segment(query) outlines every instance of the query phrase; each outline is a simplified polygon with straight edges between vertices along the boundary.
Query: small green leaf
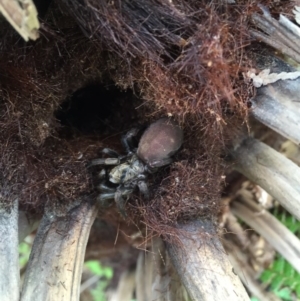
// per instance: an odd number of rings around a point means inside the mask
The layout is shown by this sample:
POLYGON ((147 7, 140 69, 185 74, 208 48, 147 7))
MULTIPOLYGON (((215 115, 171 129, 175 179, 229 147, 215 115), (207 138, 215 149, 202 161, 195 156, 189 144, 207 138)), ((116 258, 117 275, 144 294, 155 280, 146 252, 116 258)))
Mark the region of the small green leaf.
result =
POLYGON ((264 283, 270 283, 272 280, 274 273, 274 272, 268 269, 269 270, 265 270, 262 274, 260 278, 260 280, 264 283))
POLYGON ((297 286, 295 286, 294 290, 298 298, 300 299, 300 281, 297 286))
POLYGON ((95 260, 91 260, 86 262, 85 265, 93 274, 98 275, 102 277, 104 277, 108 279, 111 279, 113 275, 113 271, 112 268, 108 267, 103 267, 100 262, 95 260))
POLYGON ((271 287, 273 291, 278 290, 281 288, 283 281, 282 275, 278 274, 277 276, 276 274, 272 281, 271 286, 271 287))
POLYGON ((272 266, 272 270, 276 272, 281 273, 284 271, 285 261, 286 260, 282 257, 281 257, 276 260, 274 262, 272 266))
POLYGON ((291 290, 288 288, 282 288, 284 289, 276 290, 275 289, 274 294, 279 297, 283 300, 287 301, 291 301, 293 300, 291 294, 291 290))
MULTIPOLYGON (((292 265, 281 256, 278 254, 276 259, 271 266, 262 273, 260 279, 264 284, 270 285, 271 290, 280 298, 285 301, 290 301, 294 300, 294 296, 297 295, 297 300, 300 299, 300 275, 292 266, 292 265)), ((273 211, 273 215, 293 233, 298 236, 300 235, 300 221, 298 221, 290 214, 281 207, 275 207, 273 211)))
POLYGON ((92 290, 91 291, 92 296, 94 301, 106 301, 105 293, 105 289, 108 283, 106 282, 108 281, 99 281, 99 282, 96 288, 92 290))
POLYGON ((29 259, 31 248, 26 242, 23 242, 19 244, 19 262, 20 268, 23 268, 27 263, 29 259))

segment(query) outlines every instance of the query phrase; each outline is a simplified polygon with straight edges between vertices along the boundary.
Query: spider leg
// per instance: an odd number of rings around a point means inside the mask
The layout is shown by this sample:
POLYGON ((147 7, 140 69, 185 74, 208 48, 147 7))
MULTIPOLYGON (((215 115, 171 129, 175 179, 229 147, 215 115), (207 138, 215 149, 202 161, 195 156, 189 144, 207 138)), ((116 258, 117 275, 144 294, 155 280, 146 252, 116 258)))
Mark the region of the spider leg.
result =
POLYGON ((104 148, 103 150, 102 148, 102 153, 110 156, 113 158, 119 158, 120 156, 117 152, 109 148, 104 148))
POLYGON ((137 128, 133 128, 124 135, 121 139, 122 144, 126 151, 126 152, 130 154, 134 152, 133 138, 138 135, 139 129, 137 128))
POLYGON ((147 201, 150 198, 148 186, 145 181, 138 181, 138 183, 137 184, 139 189, 141 193, 147 201))
POLYGON ((120 159, 118 158, 98 158, 100 159, 96 159, 92 160, 88 166, 88 167, 100 165, 116 165, 120 164, 120 159))
POLYGON ((108 186, 106 181, 105 180, 101 182, 97 187, 97 189, 104 193, 109 193, 110 191, 110 193, 114 192, 114 193, 116 192, 116 188, 108 186))
POLYGON ((106 208, 111 206, 112 204, 112 202, 108 200, 113 200, 115 197, 115 192, 104 192, 106 193, 102 193, 97 197, 97 201, 101 207, 106 208))
POLYGON ((127 189, 124 187, 120 187, 122 188, 118 188, 115 194, 114 198, 118 209, 121 215, 125 218, 127 217, 126 211, 125 210, 125 206, 130 194, 132 193, 132 189, 127 189), (123 196, 126 196, 126 199, 123 198, 123 196))
POLYGON ((105 179, 107 174, 107 173, 106 169, 102 169, 98 175, 99 178, 101 179, 105 179))
POLYGON ((103 150, 102 148, 102 153, 108 155, 112 157, 110 158, 100 158, 92 160, 88 166, 88 167, 100 165, 116 165, 120 164, 121 161, 124 156, 120 156, 117 152, 109 148, 104 148, 103 150))
POLYGON ((150 168, 149 172, 151 172, 151 168, 156 168, 168 165, 172 163, 173 162, 172 158, 163 158, 165 159, 157 160, 153 161, 148 163, 148 165, 150 168))
POLYGON ((140 181, 148 179, 147 178, 147 176, 143 173, 137 175, 137 179, 140 181))

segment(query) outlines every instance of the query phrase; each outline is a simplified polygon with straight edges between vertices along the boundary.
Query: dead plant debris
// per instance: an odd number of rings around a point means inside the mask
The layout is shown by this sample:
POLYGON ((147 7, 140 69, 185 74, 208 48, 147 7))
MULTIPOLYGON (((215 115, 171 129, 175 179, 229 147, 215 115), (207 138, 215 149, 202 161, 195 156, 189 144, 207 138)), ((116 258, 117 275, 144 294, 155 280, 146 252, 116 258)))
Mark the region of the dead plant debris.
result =
MULTIPOLYGON (((244 82, 242 73, 253 65, 246 52, 246 46, 252 42, 247 30, 250 13, 260 10, 253 1, 243 0, 233 4, 217 1, 182 0, 170 1, 97 1, 93 0, 83 1, 54 0, 41 20, 40 38, 36 41, 25 44, 9 26, 1 26, 0 63, 0 132, 0 180, 3 196, 8 202, 17 197, 22 208, 29 211, 42 212, 46 202, 62 204, 72 202, 93 192, 91 174, 86 168, 86 163, 99 155, 99 150, 103 147, 120 148, 119 136, 135 124, 144 124, 164 115, 173 116, 183 126, 186 138, 177 162, 152 180, 154 198, 147 204, 132 200, 129 212, 143 216, 145 224, 152 230, 161 234, 168 234, 169 227, 179 219, 186 219, 203 214, 210 216, 217 214, 219 207, 220 185, 223 181, 224 165, 221 158, 224 149, 236 130, 247 116, 247 99, 254 93, 250 85, 244 82), (92 86, 111 93, 109 97, 99 97, 100 106, 96 109, 107 113, 96 117, 88 131, 83 131, 72 123, 63 124, 57 112, 75 104, 72 98, 79 91, 92 86)), ((82 95, 82 103, 91 104, 87 99, 98 97, 87 93, 82 95)), ((138 216, 131 215, 133 220, 138 216)))

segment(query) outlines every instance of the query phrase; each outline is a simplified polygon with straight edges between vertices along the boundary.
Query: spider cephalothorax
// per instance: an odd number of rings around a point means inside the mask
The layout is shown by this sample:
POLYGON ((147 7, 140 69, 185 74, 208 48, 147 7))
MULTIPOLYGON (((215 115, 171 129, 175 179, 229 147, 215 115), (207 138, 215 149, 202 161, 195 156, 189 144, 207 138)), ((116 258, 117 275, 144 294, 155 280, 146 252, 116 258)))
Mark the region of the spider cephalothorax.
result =
POLYGON ((116 151, 106 148, 102 150, 103 153, 110 156, 110 158, 96 159, 91 162, 91 165, 97 165, 116 166, 110 169, 106 168, 99 173, 102 181, 98 187, 101 193, 97 199, 102 203, 107 200, 114 199, 121 213, 125 215, 124 205, 126 200, 137 186, 142 194, 148 200, 149 194, 147 182, 147 175, 156 171, 160 167, 170 164, 172 160, 171 156, 181 147, 183 136, 182 130, 174 121, 167 118, 162 118, 151 124, 143 134, 139 142, 137 150, 133 148, 132 138, 138 134, 138 129, 131 129, 122 139, 122 143, 127 153, 126 155, 119 155, 116 151))

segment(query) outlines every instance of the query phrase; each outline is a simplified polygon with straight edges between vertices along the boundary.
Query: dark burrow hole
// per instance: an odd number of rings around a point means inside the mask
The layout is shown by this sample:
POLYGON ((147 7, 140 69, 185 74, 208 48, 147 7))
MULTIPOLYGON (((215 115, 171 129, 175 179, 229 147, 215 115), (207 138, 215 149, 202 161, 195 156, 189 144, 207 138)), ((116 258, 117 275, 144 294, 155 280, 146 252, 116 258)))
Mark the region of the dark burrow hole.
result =
POLYGON ((114 85, 106 85, 94 84, 82 88, 78 90, 62 103, 60 109, 55 112, 55 118, 59 121, 61 126, 60 130, 60 135, 97 135, 95 136, 110 134, 114 134, 126 131, 129 128, 136 122, 137 114, 135 107, 139 105, 140 101, 134 96, 132 90, 121 91, 114 85))

